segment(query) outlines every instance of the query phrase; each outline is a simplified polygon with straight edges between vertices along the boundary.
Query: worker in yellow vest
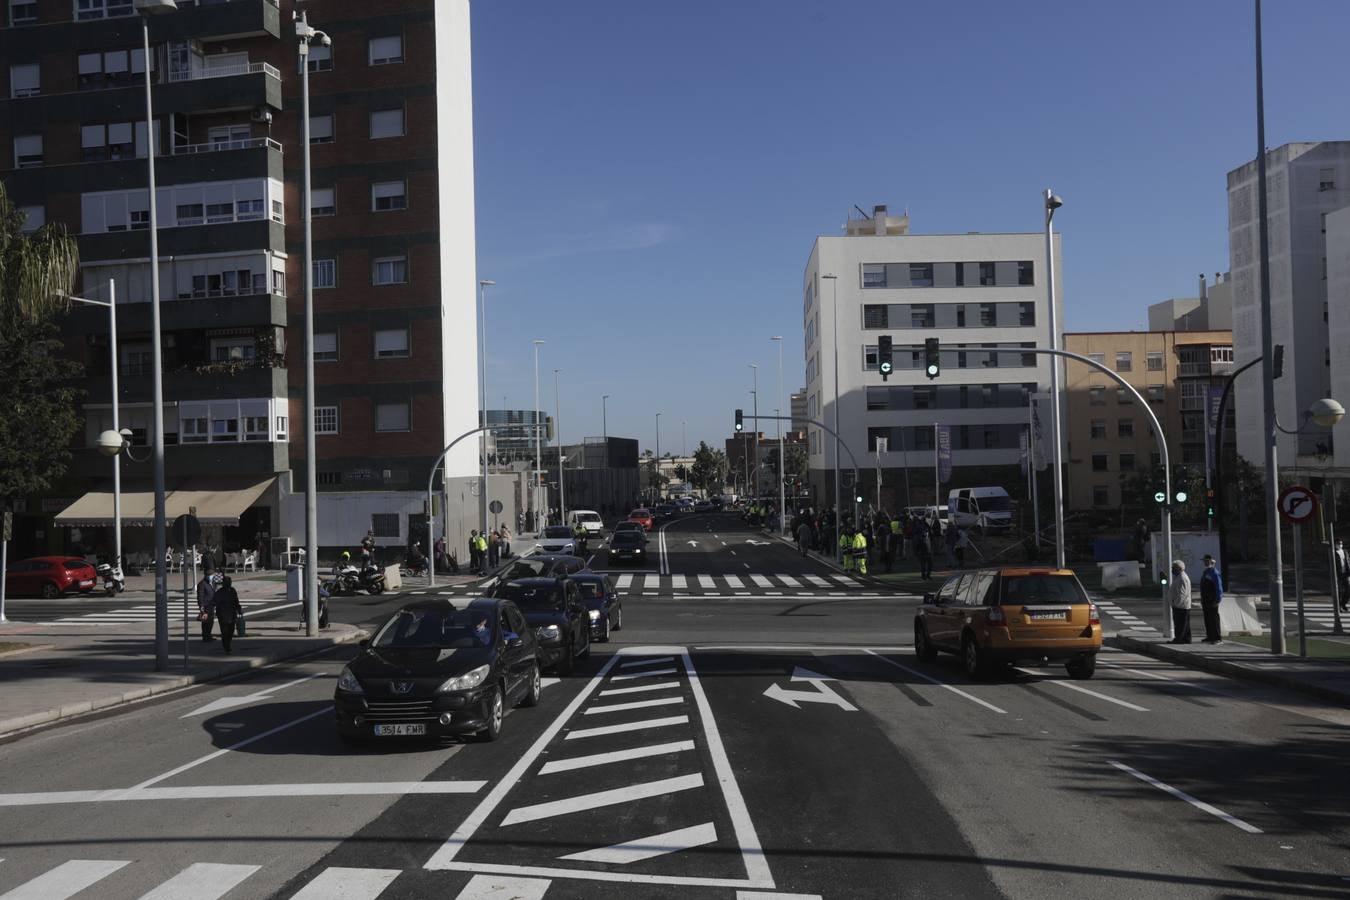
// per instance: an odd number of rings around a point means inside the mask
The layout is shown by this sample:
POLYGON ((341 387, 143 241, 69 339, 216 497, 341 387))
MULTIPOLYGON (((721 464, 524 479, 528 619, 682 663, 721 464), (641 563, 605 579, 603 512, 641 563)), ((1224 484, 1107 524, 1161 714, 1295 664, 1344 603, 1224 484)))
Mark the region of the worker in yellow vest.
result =
POLYGON ((867 540, 863 530, 856 530, 852 537, 852 553, 854 557, 854 569, 861 575, 867 575, 867 540))

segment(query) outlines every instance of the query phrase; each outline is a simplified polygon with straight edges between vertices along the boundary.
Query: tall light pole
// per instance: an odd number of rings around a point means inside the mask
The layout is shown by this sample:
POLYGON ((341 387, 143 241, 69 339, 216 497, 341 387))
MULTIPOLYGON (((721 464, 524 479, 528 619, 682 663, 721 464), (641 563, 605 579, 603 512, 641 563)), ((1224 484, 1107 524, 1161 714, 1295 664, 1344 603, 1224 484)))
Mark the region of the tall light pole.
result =
POLYGON ((541 462, 541 451, 543 431, 542 424, 542 416, 539 397, 539 349, 546 341, 536 338, 533 342, 534 348, 535 405, 535 437, 536 457, 534 471, 531 481, 531 493, 530 504, 533 515, 532 527, 537 531, 539 523, 539 518, 535 495, 543 479, 543 472, 541 462))
POLYGON ((150 251, 152 388, 152 418, 153 435, 152 463, 154 504, 155 592, 155 667, 159 671, 168 667, 168 602, 165 559, 167 550, 163 399, 162 376, 163 369, 157 234, 158 222, 155 168, 156 142, 154 129, 148 23, 151 16, 171 13, 177 10, 176 0, 135 0, 142 18, 146 115, 150 251))
POLYGON ((682 457, 687 457, 687 420, 682 420, 681 424, 682 428, 682 457))
POLYGON ((758 364, 749 364, 752 371, 752 419, 754 435, 753 442, 755 452, 754 467, 756 471, 756 482, 754 486, 754 494, 758 496, 758 471, 760 460, 760 453, 757 409, 758 393, 757 384, 758 364))
MULTIPOLYGON (((607 400, 610 395, 602 395, 602 437, 607 448, 607 400)), ((606 465, 608 462, 607 449, 606 451, 606 465)))
POLYGON ((1256 108, 1257 132, 1256 162, 1257 168, 1257 208, 1259 247, 1259 296, 1261 321, 1263 400, 1263 425, 1265 433, 1265 490, 1270 588, 1271 622, 1271 652, 1282 655, 1285 651, 1281 534, 1278 510, 1279 476, 1273 363, 1274 353, 1269 267, 1269 242, 1267 217, 1266 176, 1261 0, 1255 0, 1256 108))
MULTIPOLYGON (((122 548, 120 460, 123 439, 120 433, 119 408, 119 376, 117 330, 115 304, 115 280, 108 279, 108 301, 103 301, 70 295, 65 298, 73 302, 109 308, 111 371, 111 402, 112 432, 117 433, 118 441, 113 458, 113 506, 114 528, 114 567, 122 566, 122 548)), ((100 446, 100 450, 106 453, 111 449, 100 446)))
MULTIPOLYGON (((304 234, 304 257, 302 274, 304 291, 305 396, 304 400, 305 464, 305 515, 306 545, 304 579, 304 593, 306 632, 310 637, 318 635, 318 547, 315 412, 316 399, 314 341, 313 262, 311 196, 311 178, 308 57, 311 41, 317 40, 325 47, 332 43, 328 35, 311 27, 307 21, 307 12, 302 11, 295 25, 297 38, 302 87, 302 137, 303 171, 302 215, 304 234)), ((428 523, 432 513, 428 508, 428 523)))
MULTIPOLYGON (((1062 570, 1066 565, 1063 504, 1063 490, 1060 374, 1062 364, 1057 356, 1051 359, 1050 383, 1052 419, 1052 455, 1056 544, 1056 564, 1062 570)), ((1055 210, 1064 204, 1062 200, 1047 187, 1044 197, 1046 247, 1046 271, 1051 349, 1059 350, 1059 340, 1054 260, 1052 220, 1055 210)))
POLYGON ((656 449, 652 483, 653 493, 653 502, 658 499, 659 491, 658 481, 659 479, 660 457, 660 422, 661 412, 656 412, 655 417, 656 449))
POLYGON ((559 524, 566 524, 565 507, 565 486, 563 449, 561 431, 560 406, 559 374, 561 370, 555 368, 553 372, 555 377, 555 438, 558 455, 559 485, 559 524))
MULTIPOLYGON (((778 449, 779 465, 778 478, 780 486, 780 502, 778 510, 779 519, 776 530, 781 533, 786 518, 784 432, 781 419, 778 419, 778 449)), ((770 339, 778 344, 779 379, 778 390, 780 403, 784 399, 783 386, 783 336, 774 336, 770 339)))
MULTIPOLYGON (((479 324, 479 365, 481 424, 487 426, 487 395, 485 358, 486 354, 485 286, 495 286, 495 280, 479 280, 478 314, 479 324)), ((488 495, 489 491, 488 476, 488 431, 484 429, 481 445, 482 450, 481 459, 482 465, 480 503, 481 534, 486 534, 488 527, 488 495)))

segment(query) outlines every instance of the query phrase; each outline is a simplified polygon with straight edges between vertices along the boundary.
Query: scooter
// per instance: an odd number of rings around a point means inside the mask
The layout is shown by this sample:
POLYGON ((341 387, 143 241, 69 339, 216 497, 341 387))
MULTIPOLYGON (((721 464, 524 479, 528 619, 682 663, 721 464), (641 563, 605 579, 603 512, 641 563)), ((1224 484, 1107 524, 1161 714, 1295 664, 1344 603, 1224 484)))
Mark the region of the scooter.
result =
POLYGON ((385 589, 385 575, 383 570, 377 567, 372 563, 365 566, 360 572, 358 578, 359 586, 369 594, 374 595, 382 593, 385 589))
POLYGON ((343 596, 352 596, 363 586, 361 577, 356 567, 350 564, 341 568, 333 577, 330 590, 334 595, 343 596))
POLYGON ((105 593, 110 596, 120 593, 125 590, 125 579, 121 565, 121 558, 117 557, 113 564, 101 563, 96 567, 96 574, 102 580, 105 593))

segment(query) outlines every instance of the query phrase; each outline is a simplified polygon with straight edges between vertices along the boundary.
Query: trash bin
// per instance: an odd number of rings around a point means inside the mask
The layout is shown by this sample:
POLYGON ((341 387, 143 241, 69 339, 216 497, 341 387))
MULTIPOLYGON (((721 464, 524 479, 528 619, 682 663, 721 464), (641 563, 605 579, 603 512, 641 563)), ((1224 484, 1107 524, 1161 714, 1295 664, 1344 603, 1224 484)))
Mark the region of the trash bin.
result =
POLYGON ((289 563, 286 567, 286 596, 287 602, 304 602, 304 566, 289 563))

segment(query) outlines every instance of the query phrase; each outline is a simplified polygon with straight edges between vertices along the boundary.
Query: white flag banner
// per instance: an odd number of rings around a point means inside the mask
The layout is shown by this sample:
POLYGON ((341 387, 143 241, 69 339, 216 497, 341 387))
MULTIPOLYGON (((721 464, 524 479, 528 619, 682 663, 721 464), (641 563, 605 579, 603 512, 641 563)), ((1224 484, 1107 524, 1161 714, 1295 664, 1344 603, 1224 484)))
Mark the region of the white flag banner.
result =
POLYGON ((1032 441, 1034 449, 1034 457, 1037 471, 1046 471, 1051 465, 1053 440, 1051 395, 1047 393, 1031 394, 1032 441))

